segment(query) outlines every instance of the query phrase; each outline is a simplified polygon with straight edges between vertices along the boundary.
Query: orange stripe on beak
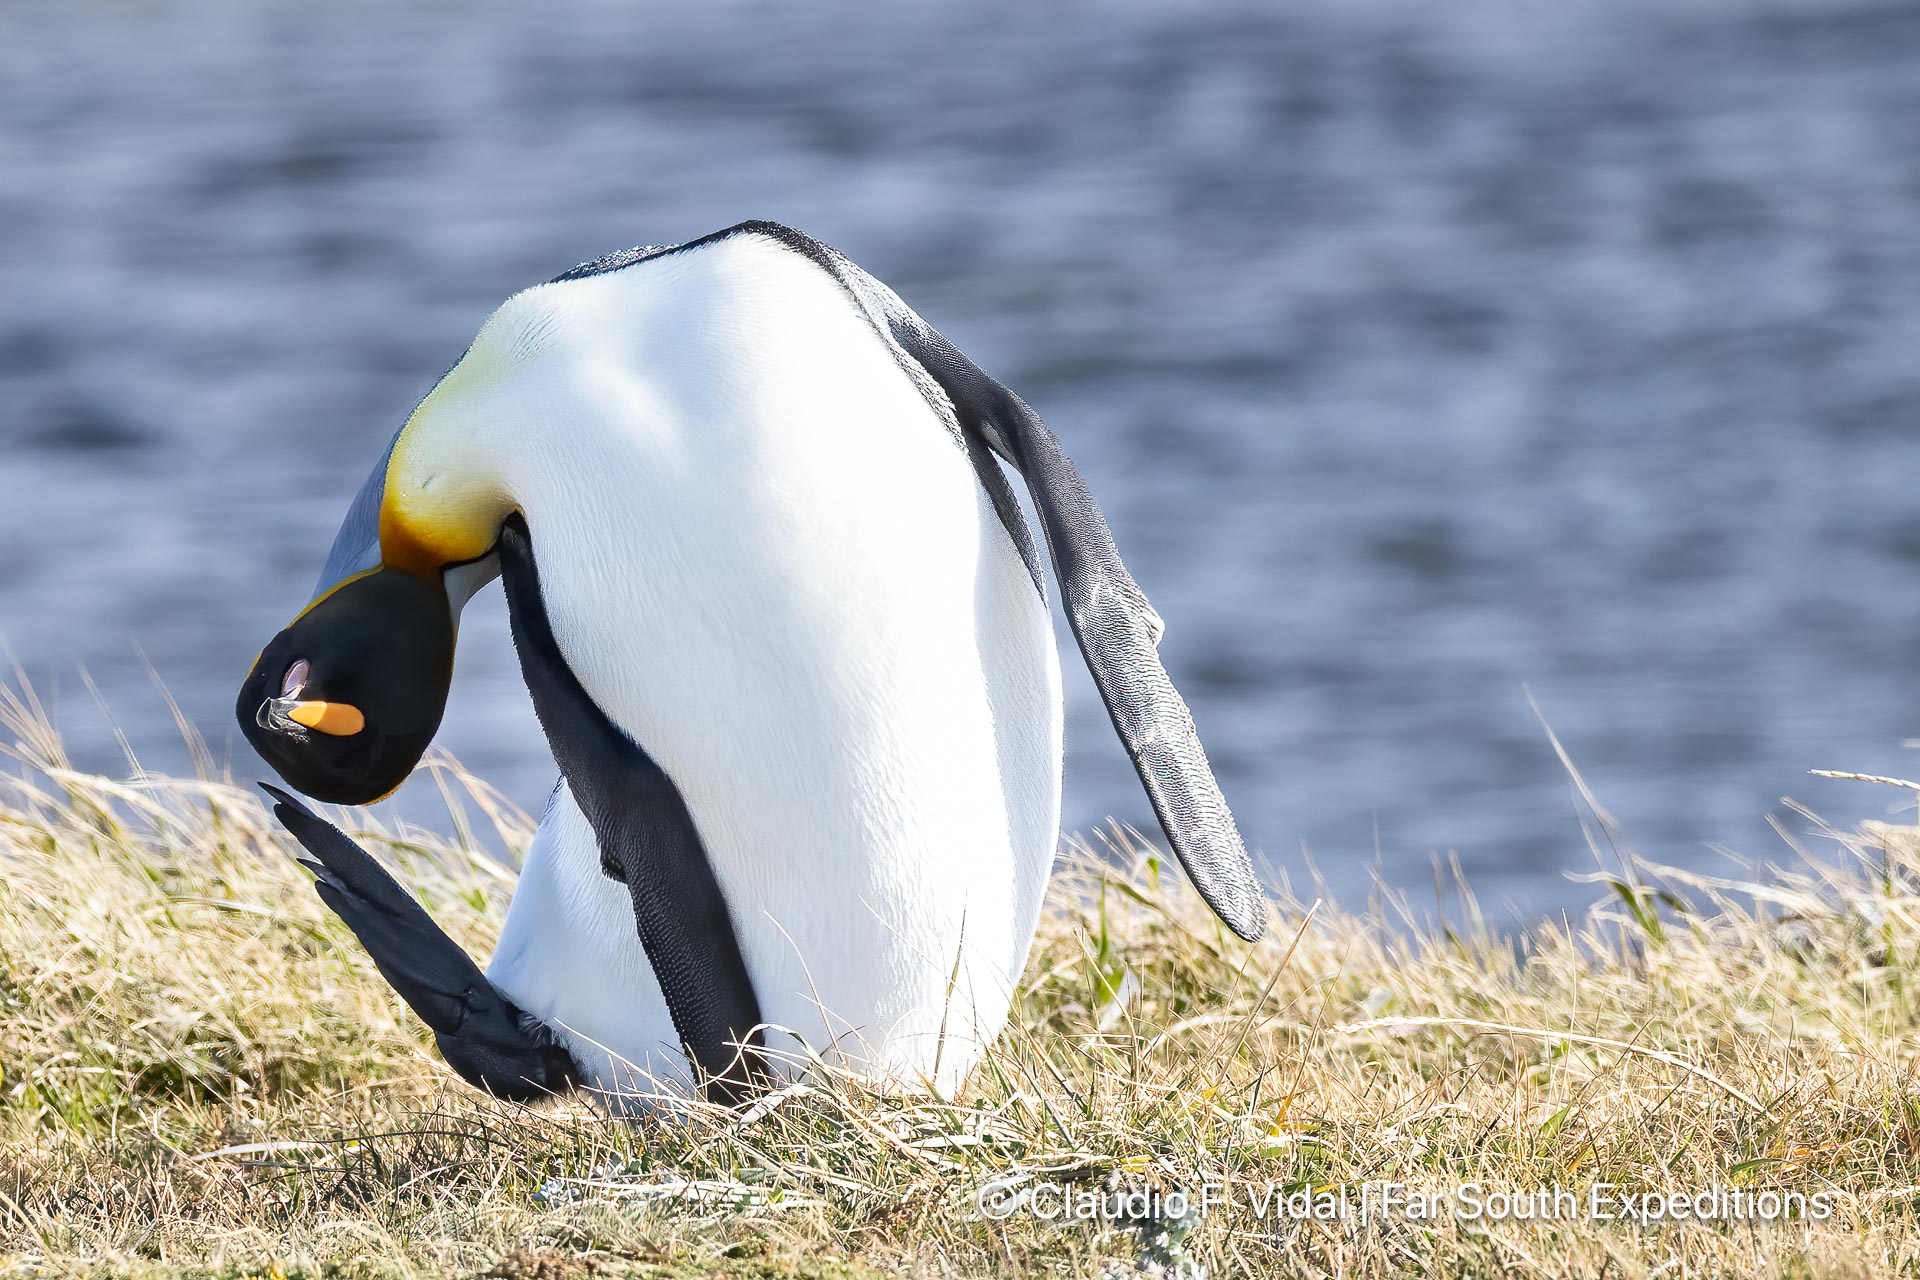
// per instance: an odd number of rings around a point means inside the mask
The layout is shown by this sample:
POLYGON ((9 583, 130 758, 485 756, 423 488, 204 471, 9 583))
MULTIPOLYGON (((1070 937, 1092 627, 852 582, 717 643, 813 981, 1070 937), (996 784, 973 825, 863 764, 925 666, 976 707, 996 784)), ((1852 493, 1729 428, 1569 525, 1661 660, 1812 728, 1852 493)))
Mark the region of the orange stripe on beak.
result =
POLYGON ((359 733, 365 726, 364 716, 356 707, 345 703, 310 700, 294 704, 286 713, 290 719, 315 731, 333 736, 349 736, 359 733))

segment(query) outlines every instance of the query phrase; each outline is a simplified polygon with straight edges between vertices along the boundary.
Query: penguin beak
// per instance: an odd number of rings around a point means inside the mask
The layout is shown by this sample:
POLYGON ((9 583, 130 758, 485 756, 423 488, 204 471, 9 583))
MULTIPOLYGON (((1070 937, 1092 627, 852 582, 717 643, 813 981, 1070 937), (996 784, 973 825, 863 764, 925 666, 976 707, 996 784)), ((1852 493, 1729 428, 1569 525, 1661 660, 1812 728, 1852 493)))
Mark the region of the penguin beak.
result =
POLYGON ((334 737, 352 737, 367 726, 367 717, 350 702, 328 702, 322 699, 288 699, 281 697, 263 701, 252 720, 263 729, 272 729, 285 733, 292 724, 334 737))
POLYGON ((357 707, 345 702, 305 698, 306 685, 311 675, 311 664, 304 658, 291 663, 283 678, 281 695, 262 702, 255 716, 255 723, 262 729, 299 736, 297 726, 333 736, 347 737, 360 733, 366 726, 365 716, 357 707))
POLYGON ((294 703, 286 712, 289 719, 319 732, 333 736, 351 736, 362 731, 365 725, 365 717, 357 708, 345 703, 311 700, 294 703))
POLYGON ((262 703, 255 721, 263 728, 285 733, 294 724, 331 736, 350 737, 363 731, 366 722, 363 713, 351 704, 321 700, 304 700, 297 697, 282 696, 262 703))

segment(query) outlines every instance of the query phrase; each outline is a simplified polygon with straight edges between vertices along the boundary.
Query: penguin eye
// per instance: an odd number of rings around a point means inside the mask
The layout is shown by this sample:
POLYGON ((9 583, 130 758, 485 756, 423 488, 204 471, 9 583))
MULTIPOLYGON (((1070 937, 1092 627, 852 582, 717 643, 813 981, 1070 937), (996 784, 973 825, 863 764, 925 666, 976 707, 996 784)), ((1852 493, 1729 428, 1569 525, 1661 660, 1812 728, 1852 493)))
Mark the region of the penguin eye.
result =
POLYGON ((288 667, 281 684, 281 696, 285 697, 297 694, 305 687, 310 673, 310 665, 306 659, 298 659, 288 667))

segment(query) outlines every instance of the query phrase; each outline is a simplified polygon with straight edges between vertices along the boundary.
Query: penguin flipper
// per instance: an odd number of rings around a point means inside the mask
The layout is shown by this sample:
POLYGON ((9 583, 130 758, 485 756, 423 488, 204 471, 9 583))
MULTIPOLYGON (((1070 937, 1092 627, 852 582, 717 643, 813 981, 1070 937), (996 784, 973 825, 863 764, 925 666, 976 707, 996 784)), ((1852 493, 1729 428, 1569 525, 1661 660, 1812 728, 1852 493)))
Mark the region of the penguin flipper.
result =
POLYGON ((297 859, 316 876, 318 896, 351 928, 385 978, 433 1032, 444 1059, 467 1082, 508 1101, 531 1102, 570 1091, 580 1083, 579 1067, 548 1025, 524 1012, 498 989, 406 890, 360 846, 288 793, 263 782, 262 787, 275 801, 273 813, 311 856, 297 859))
POLYGON ((1053 432, 1017 394, 986 374, 903 304, 886 309, 890 334, 946 393, 964 431, 1006 460, 1021 474, 1038 515, 1059 581, 1063 607, 1095 683, 1173 849, 1205 901, 1242 939, 1255 941, 1265 932, 1266 904, 1247 851, 1200 742, 1189 710, 1168 676, 1156 650, 1164 625, 1124 566, 1102 513, 1053 432))
POLYGON ((645 751, 595 705, 559 650, 540 592, 538 571, 525 522, 516 514, 503 527, 498 552, 514 642, 539 721, 574 800, 594 830, 605 874, 629 887, 639 937, 683 1046, 712 1099, 729 1105, 740 1100, 761 1083, 764 1045, 759 1007, 726 903, 692 818, 672 780, 645 751))

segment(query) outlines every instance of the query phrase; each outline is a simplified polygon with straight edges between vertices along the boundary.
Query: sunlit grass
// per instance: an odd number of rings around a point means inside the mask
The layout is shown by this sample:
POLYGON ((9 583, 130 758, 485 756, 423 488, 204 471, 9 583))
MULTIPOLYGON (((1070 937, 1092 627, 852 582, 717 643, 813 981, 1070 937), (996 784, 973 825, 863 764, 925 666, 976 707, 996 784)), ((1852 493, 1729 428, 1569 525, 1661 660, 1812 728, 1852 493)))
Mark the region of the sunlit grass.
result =
MULTIPOLYGON (((71 771, 34 708, 15 698, 1 712, 17 763, 0 785, 0 1274, 278 1275, 1082 1275, 1191 1262, 1220 1275, 1869 1275, 1920 1270, 1920 1101, 1914 1094, 1920 843, 1906 828, 1839 838, 1841 857, 1740 887, 1637 867, 1580 919, 1513 935, 1480 923, 1467 898, 1450 924, 1421 921, 1384 896, 1364 914, 1282 898, 1263 944, 1241 945, 1139 845, 1071 859, 1058 876, 1011 1029, 959 1098, 885 1094, 855 1080, 820 1079, 736 1116, 714 1111, 680 1122, 612 1120, 578 1099, 530 1110, 490 1102, 453 1078, 346 930, 323 909, 253 792, 221 781, 99 778, 71 771), (1390 1220, 1303 1223, 1254 1213, 1250 1197, 1370 1180, 1443 1190, 1471 1180, 1505 1191, 1614 1182, 1630 1190, 1785 1189, 1832 1196, 1828 1220, 1655 1226, 1390 1220), (1171 1190, 1217 1183, 1228 1202, 1187 1230, 984 1219, 978 1190, 994 1181, 1171 1190)), ((513 883, 475 844, 377 829, 345 816, 466 946, 485 955, 513 883)), ((449 764, 443 774, 464 808, 518 849, 530 824, 449 764)))

